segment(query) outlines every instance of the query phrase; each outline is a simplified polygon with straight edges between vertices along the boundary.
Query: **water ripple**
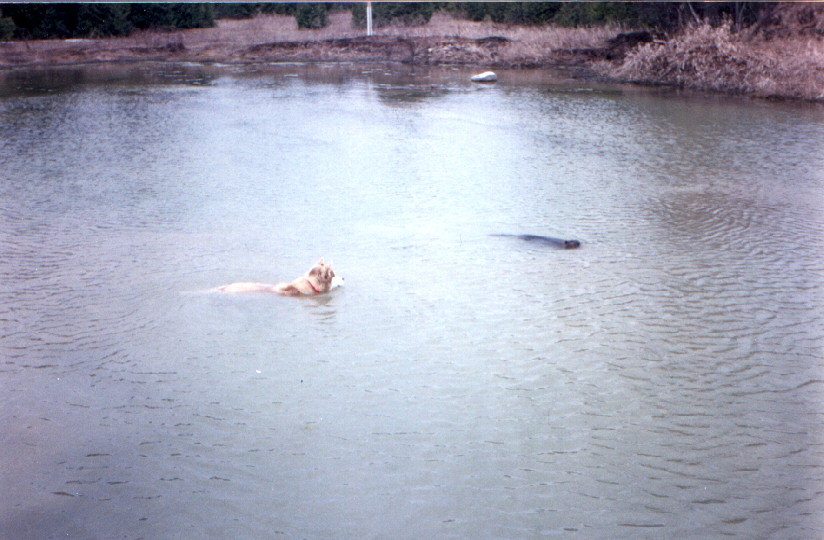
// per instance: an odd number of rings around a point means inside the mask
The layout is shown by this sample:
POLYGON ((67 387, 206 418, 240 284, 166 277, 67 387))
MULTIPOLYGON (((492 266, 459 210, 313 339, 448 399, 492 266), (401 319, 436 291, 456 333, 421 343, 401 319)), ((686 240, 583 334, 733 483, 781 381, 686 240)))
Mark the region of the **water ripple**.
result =
POLYGON ((0 370, 3 442, 14 500, 0 522, 20 535, 65 536, 40 509, 69 504, 73 536, 99 537, 114 529, 136 537, 163 537, 175 529, 171 514, 192 523, 183 536, 267 537, 274 530, 293 537, 387 537, 402 530, 415 537, 526 538, 578 533, 597 539, 629 535, 674 537, 791 535, 810 538, 824 501, 821 441, 824 232, 821 213, 820 119, 791 106, 692 99, 618 88, 579 92, 512 83, 519 74, 507 74, 498 86, 472 92, 460 71, 416 70, 415 79, 404 79, 402 65, 353 76, 340 66, 255 66, 256 72, 164 65, 62 69, 55 93, 2 92, 6 75, 0 74, 0 223, 0 370), (305 300, 263 295, 182 294, 238 280, 290 280, 321 254, 334 259, 348 283, 338 294, 305 300), (488 235, 518 232, 580 238, 580 250, 547 251, 488 235), (429 79, 453 90, 409 97, 403 89, 429 79), (211 75, 213 84, 195 89, 187 81, 211 75), (294 71, 313 73, 316 79, 286 77, 294 71), (210 513, 216 493, 225 505, 210 513))

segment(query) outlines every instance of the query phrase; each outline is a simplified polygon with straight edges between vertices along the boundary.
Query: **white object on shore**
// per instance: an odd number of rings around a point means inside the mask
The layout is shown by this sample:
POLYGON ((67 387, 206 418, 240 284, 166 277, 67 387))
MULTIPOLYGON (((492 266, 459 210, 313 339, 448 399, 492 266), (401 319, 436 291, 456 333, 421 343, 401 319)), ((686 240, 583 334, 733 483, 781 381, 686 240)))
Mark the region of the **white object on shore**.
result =
POLYGON ((472 82, 493 82, 497 81, 497 74, 491 71, 488 71, 472 76, 471 79, 472 82))

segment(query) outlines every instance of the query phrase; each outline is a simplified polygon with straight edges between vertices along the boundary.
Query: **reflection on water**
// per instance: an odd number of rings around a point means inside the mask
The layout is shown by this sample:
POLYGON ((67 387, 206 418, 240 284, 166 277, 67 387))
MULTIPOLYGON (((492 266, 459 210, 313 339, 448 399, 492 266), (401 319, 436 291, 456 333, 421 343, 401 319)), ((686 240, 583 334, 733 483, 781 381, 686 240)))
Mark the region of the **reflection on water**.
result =
POLYGON ((472 86, 465 71, 382 66, 212 66, 130 65, 0 73, 0 266, 2 486, 0 528, 3 537, 139 537, 539 538, 553 536, 600 538, 817 537, 822 535, 822 300, 824 253, 822 110, 812 107, 583 84, 548 73, 504 73, 496 86, 472 86), (326 297, 301 299, 203 292, 227 282, 291 280, 321 255, 333 260, 347 286, 326 297), (579 250, 547 250, 500 234, 543 234, 582 240, 579 250))

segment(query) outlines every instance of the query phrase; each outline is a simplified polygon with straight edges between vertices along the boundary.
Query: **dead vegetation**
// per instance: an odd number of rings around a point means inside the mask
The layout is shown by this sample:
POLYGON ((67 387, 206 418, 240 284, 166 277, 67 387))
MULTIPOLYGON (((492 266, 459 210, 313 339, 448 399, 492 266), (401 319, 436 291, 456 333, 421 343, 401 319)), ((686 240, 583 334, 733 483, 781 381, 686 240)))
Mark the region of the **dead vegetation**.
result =
POLYGON ((804 4, 781 6, 758 24, 741 32, 733 32, 729 23, 715 28, 707 24, 693 25, 668 41, 643 44, 631 51, 619 63, 600 62, 595 67, 598 72, 609 78, 627 82, 674 85, 681 87, 769 98, 782 98, 824 101, 824 6, 804 4))

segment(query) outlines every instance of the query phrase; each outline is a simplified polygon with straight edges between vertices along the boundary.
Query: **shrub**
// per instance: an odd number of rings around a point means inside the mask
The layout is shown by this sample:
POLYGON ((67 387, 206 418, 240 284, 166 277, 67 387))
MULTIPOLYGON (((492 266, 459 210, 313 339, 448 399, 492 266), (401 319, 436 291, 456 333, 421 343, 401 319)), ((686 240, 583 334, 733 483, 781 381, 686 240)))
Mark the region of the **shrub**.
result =
POLYGON ((206 3, 183 3, 181 4, 176 4, 173 9, 173 26, 180 29, 201 28, 208 28, 214 26, 214 20, 212 4, 206 3))
POLYGON ((2 17, 2 13, 0 11, 0 41, 5 41, 13 38, 16 27, 12 18, 10 17, 2 17))
POLYGON ((560 9, 562 4, 558 2, 464 2, 451 5, 452 11, 459 13, 470 20, 477 21, 489 20, 498 23, 529 25, 539 25, 551 22, 555 15, 560 9))
POLYGON ((103 37, 127 35, 134 29, 129 19, 130 9, 128 5, 122 4, 81 4, 77 14, 77 25, 73 34, 77 36, 103 37))
POLYGON ((559 10, 553 22, 559 25, 574 27, 600 25, 617 22, 627 22, 637 20, 638 7, 634 2, 594 2, 576 3, 564 3, 559 10))
POLYGON ((298 27, 299 29, 317 29, 325 27, 329 24, 327 9, 326 5, 322 3, 301 3, 296 6, 295 15, 298 27))
POLYGON ((158 28, 172 28, 174 20, 174 18, 170 4, 157 3, 131 4, 130 15, 130 19, 135 28, 141 29, 158 28))
POLYGON ((76 23, 77 5, 27 4, 15 4, 13 5, 4 5, 3 9, 5 14, 12 19, 15 26, 15 37, 26 39, 46 39, 52 37, 67 38, 72 37, 72 30, 76 23))
POLYGON ((297 4, 293 3, 269 2, 259 3, 237 2, 226 3, 222 2, 212 4, 215 18, 236 19, 245 19, 252 18, 259 14, 295 15, 297 4))
MULTIPOLYGON (((419 26, 427 24, 435 10, 436 4, 431 2, 381 2, 372 4, 373 22, 374 27, 380 27, 392 25, 413 26, 419 26)), ((366 28, 366 11, 364 2, 353 5, 352 11, 353 23, 358 28, 366 28)))
POLYGON ((214 26, 214 18, 211 4, 195 4, 136 3, 131 5, 129 18, 134 27, 140 29, 148 29, 201 28, 214 26))

